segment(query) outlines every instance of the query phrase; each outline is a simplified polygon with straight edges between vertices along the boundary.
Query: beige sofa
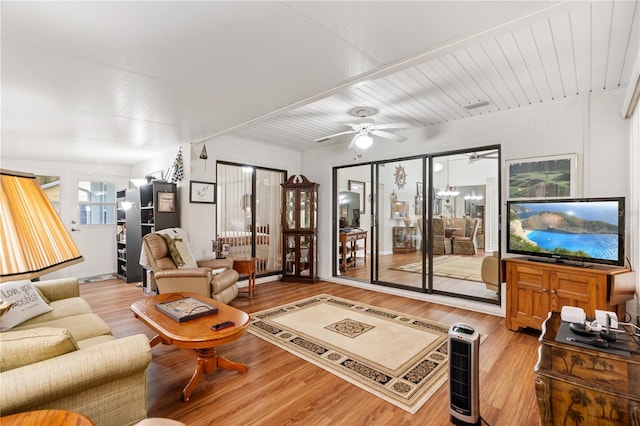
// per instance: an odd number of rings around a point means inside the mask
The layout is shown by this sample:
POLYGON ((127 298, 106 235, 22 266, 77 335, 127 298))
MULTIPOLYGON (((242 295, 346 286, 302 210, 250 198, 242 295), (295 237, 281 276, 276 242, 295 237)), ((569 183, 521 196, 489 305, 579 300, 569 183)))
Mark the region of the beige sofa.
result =
POLYGON ((19 412, 44 409, 64 409, 78 412, 87 416, 98 426, 117 426, 134 424, 146 417, 146 369, 151 360, 151 354, 148 338, 142 334, 115 339, 106 323, 97 315, 93 313, 88 303, 80 297, 78 279, 59 279, 34 283, 53 309, 0 334, 1 371, 0 376, 0 405, 3 416, 19 412))

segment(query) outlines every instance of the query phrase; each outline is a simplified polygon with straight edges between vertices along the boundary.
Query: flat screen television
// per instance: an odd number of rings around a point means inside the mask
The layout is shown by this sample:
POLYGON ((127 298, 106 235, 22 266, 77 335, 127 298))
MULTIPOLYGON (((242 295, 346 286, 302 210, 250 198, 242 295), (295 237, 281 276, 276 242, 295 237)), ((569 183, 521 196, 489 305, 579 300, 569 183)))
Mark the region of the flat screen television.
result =
POLYGON ((542 258, 549 261, 585 264, 592 263, 625 266, 624 249, 625 227, 625 197, 597 198, 534 200, 507 200, 509 227, 507 239, 507 253, 511 253, 542 258))

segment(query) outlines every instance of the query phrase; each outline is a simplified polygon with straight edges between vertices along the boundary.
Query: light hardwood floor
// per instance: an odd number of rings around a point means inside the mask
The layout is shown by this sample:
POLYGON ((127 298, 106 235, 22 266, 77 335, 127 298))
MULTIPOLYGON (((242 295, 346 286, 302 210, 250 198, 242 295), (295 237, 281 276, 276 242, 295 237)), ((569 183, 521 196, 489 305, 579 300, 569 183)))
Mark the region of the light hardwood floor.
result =
MULTIPOLYGON (((202 425, 441 425, 449 425, 449 401, 447 384, 443 385, 417 413, 412 415, 309 363, 246 332, 240 339, 219 348, 219 354, 247 364, 249 369, 246 374, 223 370, 205 376, 195 389, 189 402, 180 402, 181 392, 194 371, 194 358, 176 347, 159 345, 152 349, 153 358, 148 370, 148 416, 172 418, 193 426, 202 425)), ((430 303, 322 281, 315 284, 289 283, 275 281, 257 285, 257 295, 252 299, 238 298, 230 304, 250 313, 321 293, 326 293, 450 324, 461 322, 471 325, 489 337, 480 347, 480 414, 488 425, 538 425, 538 412, 534 390, 534 365, 537 358, 538 332, 528 331, 513 332, 506 329, 503 318, 430 303)), ((152 332, 134 317, 129 308, 132 302, 145 296, 140 287, 117 280, 81 284, 81 294, 109 325, 117 338, 141 332, 152 338, 152 332)))
MULTIPOLYGON (((383 255, 379 256, 379 277, 380 281, 399 284, 409 287, 422 288, 422 275, 418 273, 408 272, 395 269, 398 266, 422 261, 422 253, 418 251, 414 253, 383 255)), ((434 276, 433 281, 435 291, 436 290, 482 298, 492 301, 498 301, 499 297, 495 291, 488 290, 483 282, 468 281, 459 279, 434 276)), ((359 261, 354 267, 350 267, 341 273, 342 277, 349 278, 365 282, 370 282, 370 256, 367 255, 366 263, 359 261)), ((472 256, 477 258, 481 258, 487 255, 493 255, 490 253, 486 253, 482 250, 478 250, 477 254, 472 256)), ((456 257, 459 255, 448 255, 447 256, 456 257)), ((466 255, 461 257, 471 257, 466 255)))

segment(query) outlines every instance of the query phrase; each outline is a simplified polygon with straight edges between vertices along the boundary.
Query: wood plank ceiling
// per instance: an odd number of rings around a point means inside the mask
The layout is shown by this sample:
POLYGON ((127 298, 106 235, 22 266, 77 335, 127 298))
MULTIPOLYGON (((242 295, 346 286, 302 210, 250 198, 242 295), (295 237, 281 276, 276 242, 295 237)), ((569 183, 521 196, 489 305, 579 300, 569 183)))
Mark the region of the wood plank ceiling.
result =
MULTIPOLYGON (((350 86, 328 97, 237 129, 234 133, 248 139, 274 141, 290 146, 309 147, 310 141, 349 129, 342 124, 355 120, 347 111, 356 106, 372 106, 380 111, 374 118, 377 123, 407 122, 416 128, 577 96, 598 92, 627 85, 639 46, 638 1, 619 1, 589 3, 577 2, 559 13, 521 26, 497 31, 478 42, 463 41, 442 53, 426 55, 426 59, 406 68, 350 86), (487 105, 468 109, 480 103, 487 105)), ((350 142, 352 134, 321 143, 326 144, 350 142)))

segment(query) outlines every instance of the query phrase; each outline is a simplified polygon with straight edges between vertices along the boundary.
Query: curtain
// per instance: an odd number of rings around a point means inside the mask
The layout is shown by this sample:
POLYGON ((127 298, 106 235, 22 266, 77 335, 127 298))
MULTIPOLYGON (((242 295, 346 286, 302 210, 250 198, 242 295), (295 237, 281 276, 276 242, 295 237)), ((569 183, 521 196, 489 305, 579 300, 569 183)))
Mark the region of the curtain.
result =
POLYGON ((281 230, 280 221, 281 189, 280 185, 284 180, 286 175, 284 171, 267 169, 251 166, 217 162, 217 241, 229 248, 229 255, 235 258, 257 257, 258 274, 281 272, 281 260, 280 247, 281 230))

